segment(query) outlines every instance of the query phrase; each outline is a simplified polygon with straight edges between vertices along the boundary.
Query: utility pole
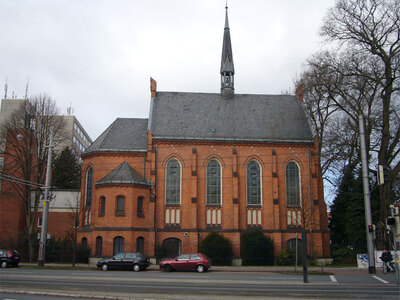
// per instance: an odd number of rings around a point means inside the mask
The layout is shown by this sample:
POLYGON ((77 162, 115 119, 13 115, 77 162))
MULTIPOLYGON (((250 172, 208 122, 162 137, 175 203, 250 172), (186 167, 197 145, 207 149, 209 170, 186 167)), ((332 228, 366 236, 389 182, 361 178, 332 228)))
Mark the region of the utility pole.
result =
POLYGON ((369 232, 369 225, 372 225, 372 221, 370 199, 369 183, 368 172, 368 168, 366 150, 365 136, 364 119, 362 114, 360 114, 359 117, 360 144, 361 151, 362 173, 363 180, 364 202, 365 212, 366 230, 367 244, 368 248, 368 252, 369 274, 376 274, 376 271, 374 255, 373 236, 373 232, 369 232))
POLYGON ((38 266, 44 266, 46 249, 47 235, 48 216, 49 210, 50 200, 49 198, 50 182, 52 163, 52 159, 53 139, 53 129, 50 129, 50 144, 46 147, 48 147, 48 157, 46 169, 46 174, 44 192, 44 197, 42 215, 42 224, 40 240, 38 258, 38 266))

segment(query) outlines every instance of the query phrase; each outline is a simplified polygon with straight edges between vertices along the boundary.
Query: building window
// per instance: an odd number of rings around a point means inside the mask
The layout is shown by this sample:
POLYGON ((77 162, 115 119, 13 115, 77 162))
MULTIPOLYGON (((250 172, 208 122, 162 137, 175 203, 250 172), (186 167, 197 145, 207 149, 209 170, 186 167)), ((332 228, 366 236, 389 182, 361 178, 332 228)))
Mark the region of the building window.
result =
POLYGON ((102 254, 102 244, 103 240, 101 236, 98 236, 96 239, 96 246, 95 255, 97 256, 101 256, 102 254))
POLYGON ((104 196, 101 196, 100 199, 99 208, 100 206, 99 211, 99 216, 103 216, 105 215, 105 211, 106 199, 104 196))
POLYGON ((143 198, 141 195, 139 198, 138 196, 137 203, 137 217, 144 217, 143 206, 143 198))
POLYGON ((91 211, 90 209, 86 209, 84 212, 84 223, 83 221, 84 226, 89 226, 91 223, 91 211))
POLYGON ((253 160, 248 163, 247 168, 247 204, 250 205, 261 205, 261 182, 260 178, 261 178, 260 166, 258 162, 254 160, 253 160))
POLYGON ((81 245, 84 247, 87 247, 88 242, 86 237, 83 237, 81 241, 81 245))
POLYGON ((113 255, 124 252, 124 238, 120 236, 118 236, 114 238, 113 247, 113 255))
POLYGON ((217 160, 213 159, 207 164, 206 171, 206 182, 207 180, 206 186, 207 202, 206 200, 207 205, 221 205, 221 168, 220 164, 217 160))
POLYGON ((300 183, 299 168, 297 164, 293 161, 292 161, 287 164, 286 169, 286 190, 287 206, 300 206, 300 183))
POLYGON ((136 243, 136 252, 139 252, 143 254, 144 250, 144 238, 142 237, 138 237, 136 243))
POLYGON ((38 217, 37 226, 38 227, 42 227, 42 219, 43 221, 42 217, 38 217))
POLYGON ((116 216, 125 216, 125 197, 123 196, 117 196, 116 203, 116 216))
POLYGON ((86 173, 86 191, 85 206, 87 207, 91 207, 92 198, 93 186, 93 168, 89 167, 86 173))
POLYGON ((178 208, 166 208, 165 213, 165 224, 168 226, 179 226, 180 224, 180 209, 178 208))
POLYGON ((176 205, 180 205, 180 196, 181 174, 181 169, 179 161, 174 158, 169 160, 166 166, 166 204, 176 205))

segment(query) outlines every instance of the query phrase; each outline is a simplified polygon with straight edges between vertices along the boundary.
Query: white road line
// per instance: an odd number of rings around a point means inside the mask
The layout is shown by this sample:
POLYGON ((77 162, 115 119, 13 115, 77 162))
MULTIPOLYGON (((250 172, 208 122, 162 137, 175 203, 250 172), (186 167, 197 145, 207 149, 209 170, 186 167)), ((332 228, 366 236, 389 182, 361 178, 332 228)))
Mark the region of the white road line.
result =
POLYGON ((334 275, 329 275, 330 278, 333 283, 338 283, 338 282, 334 275))
POLYGON ((371 276, 378 280, 382 282, 383 283, 388 284, 389 282, 385 280, 380 278, 377 276, 371 276))

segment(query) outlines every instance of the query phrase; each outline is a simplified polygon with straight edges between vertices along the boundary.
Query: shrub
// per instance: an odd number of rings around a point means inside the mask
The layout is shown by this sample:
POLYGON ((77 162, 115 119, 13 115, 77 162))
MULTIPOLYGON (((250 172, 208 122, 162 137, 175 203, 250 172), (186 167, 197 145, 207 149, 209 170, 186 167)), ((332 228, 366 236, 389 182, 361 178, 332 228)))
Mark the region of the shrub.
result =
POLYGON ((242 265, 273 265, 274 261, 274 249, 273 242, 270 238, 265 236, 261 230, 255 230, 242 233, 241 238, 241 247, 242 265))
POLYGON ((166 248, 162 245, 157 245, 156 248, 155 256, 156 258, 156 262, 157 264, 165 257, 166 253, 166 248))
POLYGON ((90 254, 90 250, 91 251, 89 247, 81 244, 80 244, 78 245, 77 246, 77 252, 76 259, 77 263, 88 263, 90 254))
POLYGON ((200 248, 200 252, 208 256, 212 261, 212 265, 231 265, 232 255, 232 247, 230 241, 223 236, 215 232, 211 232, 201 243, 200 248))
POLYGON ((282 266, 291 265, 292 263, 291 255, 290 254, 287 250, 288 249, 282 249, 278 254, 276 258, 276 264, 282 266))

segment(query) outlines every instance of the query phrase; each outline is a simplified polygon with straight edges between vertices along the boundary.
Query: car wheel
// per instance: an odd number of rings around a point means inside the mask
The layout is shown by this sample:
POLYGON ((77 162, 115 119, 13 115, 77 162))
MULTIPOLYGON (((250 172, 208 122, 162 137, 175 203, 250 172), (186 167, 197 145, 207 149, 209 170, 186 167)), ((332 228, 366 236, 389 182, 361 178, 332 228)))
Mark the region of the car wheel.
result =
POLYGON ((170 272, 172 269, 170 265, 165 265, 164 268, 165 273, 166 272, 170 272))
POLYGON ((133 271, 137 272, 140 271, 140 266, 138 264, 134 264, 133 267, 133 271))
POLYGON ((7 266, 7 262, 6 261, 2 261, 0 266, 2 267, 0 268, 6 268, 7 266))
POLYGON ((203 265, 198 265, 196 268, 197 272, 201 273, 205 271, 205 269, 203 265))
POLYGON ((107 264, 103 264, 101 267, 101 268, 103 271, 107 271, 108 269, 108 265, 107 264))

